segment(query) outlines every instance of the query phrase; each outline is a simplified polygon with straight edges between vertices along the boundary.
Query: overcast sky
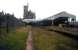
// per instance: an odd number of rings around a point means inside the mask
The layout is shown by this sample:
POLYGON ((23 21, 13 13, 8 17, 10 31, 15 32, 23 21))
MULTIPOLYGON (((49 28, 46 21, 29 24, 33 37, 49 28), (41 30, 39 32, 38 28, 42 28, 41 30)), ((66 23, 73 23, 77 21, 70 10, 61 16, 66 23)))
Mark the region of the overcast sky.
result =
MULTIPOLYGON (((62 11, 66 11, 71 14, 73 14, 77 16, 77 20, 78 18, 78 0, 28 0, 29 5, 29 9, 31 9, 34 13, 35 11, 37 19, 40 19, 48 17, 58 13, 62 11)), ((23 6, 26 5, 27 5, 27 0, 0 0, 0 13, 3 9, 4 12, 12 14, 14 13, 14 15, 18 18, 22 18, 23 16, 23 6)))

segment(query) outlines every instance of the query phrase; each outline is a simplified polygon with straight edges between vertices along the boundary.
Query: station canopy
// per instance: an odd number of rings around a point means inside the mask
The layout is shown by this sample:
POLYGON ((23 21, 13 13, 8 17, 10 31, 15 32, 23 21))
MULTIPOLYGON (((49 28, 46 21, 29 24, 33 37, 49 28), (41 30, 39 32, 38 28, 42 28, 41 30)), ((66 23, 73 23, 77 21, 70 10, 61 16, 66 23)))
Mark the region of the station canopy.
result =
POLYGON ((71 14, 64 11, 62 12, 61 12, 52 16, 51 16, 45 19, 49 20, 53 20, 60 17, 66 17, 71 18, 76 20, 76 16, 71 14))
POLYGON ((34 19, 23 19, 22 21, 27 23, 34 22, 40 21, 42 20, 34 19))

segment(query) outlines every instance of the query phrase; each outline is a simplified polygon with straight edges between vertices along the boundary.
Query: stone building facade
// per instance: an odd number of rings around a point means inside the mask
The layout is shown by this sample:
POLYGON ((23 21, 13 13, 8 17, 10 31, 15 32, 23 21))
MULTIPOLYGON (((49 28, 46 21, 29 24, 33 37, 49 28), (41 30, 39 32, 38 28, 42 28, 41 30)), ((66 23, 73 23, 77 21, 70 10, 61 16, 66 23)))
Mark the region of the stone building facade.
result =
POLYGON ((24 16, 23 14, 24 19, 35 19, 35 13, 30 10, 28 10, 28 5, 26 6, 24 6, 24 16))

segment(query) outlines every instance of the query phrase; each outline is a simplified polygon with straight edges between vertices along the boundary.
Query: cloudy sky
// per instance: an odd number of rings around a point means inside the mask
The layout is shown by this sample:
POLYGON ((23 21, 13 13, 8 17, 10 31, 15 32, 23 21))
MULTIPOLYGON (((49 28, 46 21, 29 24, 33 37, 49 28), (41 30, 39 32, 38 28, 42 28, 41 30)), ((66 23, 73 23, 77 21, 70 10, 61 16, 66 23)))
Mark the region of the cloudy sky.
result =
POLYGON ((53 15, 58 13, 62 11, 66 11, 71 14, 73 14, 77 16, 77 21, 78 19, 78 1, 76 0, 27 0, 29 1, 25 0, 0 0, 0 13, 3 9, 4 12, 12 14, 14 13, 14 15, 18 18, 22 18, 23 16, 23 6, 28 4, 27 3, 28 1, 29 5, 29 10, 30 8, 33 12, 37 13, 36 14, 37 19, 42 19, 53 15))

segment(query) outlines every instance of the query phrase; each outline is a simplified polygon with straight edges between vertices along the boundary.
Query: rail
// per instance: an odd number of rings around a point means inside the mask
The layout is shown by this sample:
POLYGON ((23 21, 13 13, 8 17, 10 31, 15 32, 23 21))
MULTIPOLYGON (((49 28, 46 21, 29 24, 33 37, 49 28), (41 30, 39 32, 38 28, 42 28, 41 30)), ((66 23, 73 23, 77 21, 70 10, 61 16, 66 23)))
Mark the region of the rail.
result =
POLYGON ((75 29, 71 28, 73 29, 69 28, 63 27, 52 26, 50 27, 43 27, 51 31, 59 32, 61 34, 74 38, 78 40, 78 31, 71 31, 75 29))

